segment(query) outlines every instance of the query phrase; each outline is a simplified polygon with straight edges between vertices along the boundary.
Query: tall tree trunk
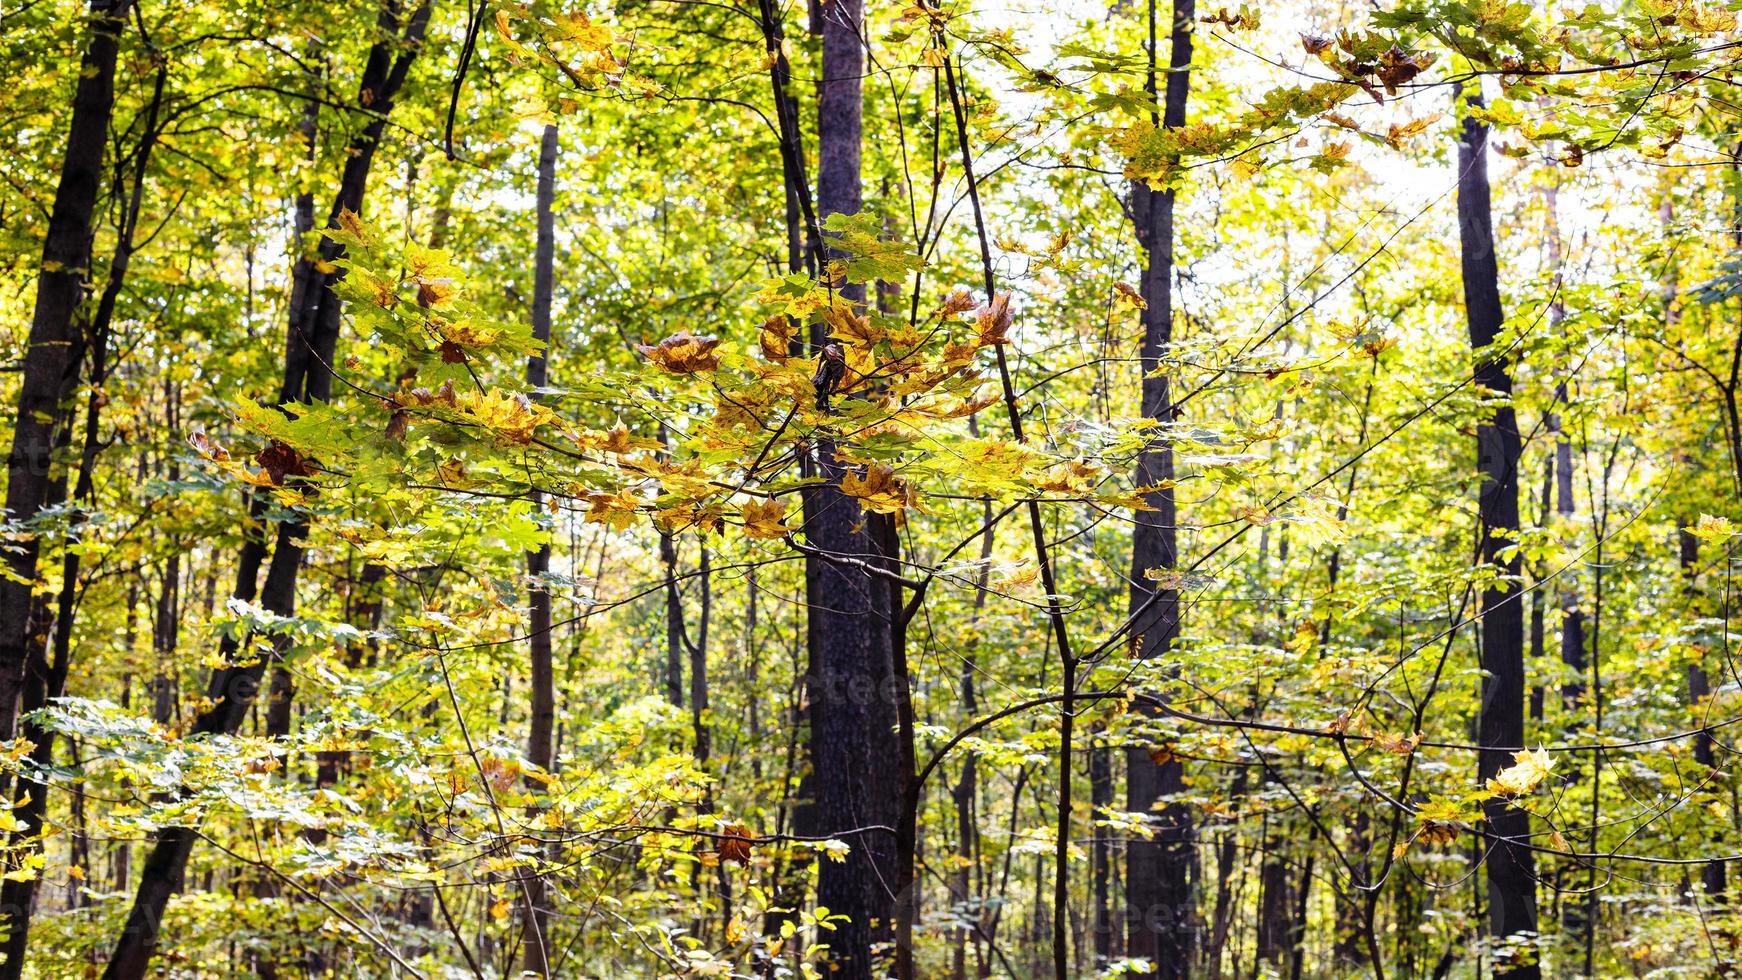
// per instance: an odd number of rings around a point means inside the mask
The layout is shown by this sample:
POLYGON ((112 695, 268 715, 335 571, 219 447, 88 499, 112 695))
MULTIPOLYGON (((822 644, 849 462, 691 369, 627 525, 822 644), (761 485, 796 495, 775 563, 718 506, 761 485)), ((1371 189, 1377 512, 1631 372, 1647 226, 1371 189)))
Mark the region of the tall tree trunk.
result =
MULTIPOLYGON (((552 740, 555 704, 552 652, 552 599, 545 579, 550 567, 551 549, 548 540, 526 555, 529 609, 530 719, 527 756, 530 763, 546 771, 553 765, 552 740)), ((534 278, 531 317, 534 339, 546 345, 545 349, 528 357, 525 376, 527 385, 535 390, 546 386, 554 286, 554 213, 555 171, 559 147, 557 127, 553 124, 545 126, 540 143, 536 197, 536 237, 534 278)), ((547 890, 543 873, 528 878, 522 915, 524 939, 523 971, 543 978, 550 973, 547 890)), ((535 509, 542 505, 542 495, 535 490, 531 496, 535 509)))
MULTIPOLYGON (((1124 912, 1128 928, 1127 956, 1148 958, 1156 978, 1183 978, 1188 974, 1196 948, 1189 874, 1192 859, 1190 815, 1185 806, 1173 803, 1154 815, 1155 802, 1184 788, 1179 760, 1154 761, 1146 746, 1127 749, 1127 809, 1155 819, 1154 838, 1128 843, 1124 912)), ((1135 514, 1130 582, 1131 627, 1135 655, 1146 660, 1165 656, 1179 631, 1178 591, 1149 577, 1176 567, 1175 500, 1171 485, 1175 465, 1171 445, 1164 437, 1151 439, 1140 457, 1134 483, 1141 487, 1161 487, 1145 495, 1149 510, 1135 514)), ((1168 376, 1157 369, 1172 340, 1174 316, 1172 300, 1176 196, 1173 189, 1156 190, 1140 180, 1132 185, 1132 210, 1136 235, 1144 254, 1141 367, 1143 417, 1165 424, 1173 420, 1168 376)), ((1184 125, 1189 92, 1195 0, 1173 0, 1170 60, 1162 109, 1153 124, 1175 129, 1184 125)), ((1148 0, 1148 92, 1156 97, 1158 44, 1155 0, 1148 0)))
MULTIPOLYGON (((1264 822, 1263 848, 1259 879, 1259 893, 1255 942, 1258 961, 1280 968, 1285 964, 1291 922, 1292 890, 1289 878, 1288 851, 1291 837, 1279 814, 1268 814, 1264 822)), ((1267 773, 1266 783, 1272 781, 1267 773)))
MULTIPOLYGON (((818 440, 815 468, 822 482, 804 489, 804 528, 807 545, 807 636, 811 651, 811 751, 816 793, 816 833, 841 838, 852 848, 844 861, 823 861, 819 868, 818 903, 849 919, 829 935, 833 975, 846 980, 869 980, 878 969, 871 946, 893 938, 898 856, 892 829, 898 820, 902 798, 896 730, 898 719, 886 583, 869 572, 881 553, 858 502, 838 489, 848 467, 837 457, 833 439, 818 440)), ((863 0, 834 0, 822 12, 822 69, 818 107, 818 219, 861 210, 862 34, 863 0)), ((837 283, 840 295, 863 303, 863 285, 837 283)), ((819 327, 812 344, 819 351, 825 338, 819 327)))
MULTIPOLYGON (((80 453, 72 499, 75 505, 67 537, 70 545, 87 519, 94 494, 95 463, 100 450, 99 425, 109 367, 108 350, 115 310, 131 260, 143 199, 145 179, 158 132, 168 66, 159 64, 131 174, 117 181, 117 193, 125 200, 104 288, 84 335, 76 340, 66 371, 67 397, 72 394, 84 348, 88 345, 91 362, 91 383, 86 402, 80 453)), ((23 688, 22 707, 27 715, 63 695, 70 664, 75 607, 81 587, 82 552, 71 547, 64 549, 52 638, 52 658, 33 653, 23 688)), ((8 880, 0 885, 0 910, 16 910, 16 917, 9 920, 0 967, 0 979, 15 980, 23 975, 31 918, 37 891, 36 879, 8 880)), ((14 849, 40 848, 28 838, 41 825, 46 811, 47 784, 21 779, 16 814, 22 827, 13 840, 14 849)), ((22 733, 32 743, 31 760, 40 769, 53 764, 55 732, 26 719, 22 733)), ((55 480, 49 496, 64 496, 65 475, 55 480)), ((70 441, 71 417, 67 418, 62 442, 70 441)), ((39 652, 43 644, 33 638, 29 646, 39 652)))
MULTIPOLYGON (((1463 286, 1470 343, 1475 355, 1475 380, 1486 393, 1503 400, 1477 429, 1478 465, 1481 473, 1479 537, 1480 558, 1505 576, 1484 588, 1480 601, 1482 667, 1484 674, 1479 722, 1479 778, 1484 782, 1512 763, 1512 754, 1524 746, 1524 627, 1522 606, 1515 582, 1521 568, 1518 554, 1500 555, 1519 531, 1518 466, 1522 446, 1511 397, 1510 355, 1491 348, 1503 327, 1487 170, 1487 126, 1466 114, 1458 150, 1458 204, 1463 286)), ((1486 858, 1490 931, 1497 939, 1536 932, 1533 853, 1528 849, 1529 814, 1496 796, 1483 804, 1489 838, 1486 858)), ((1541 970, 1532 957, 1529 962, 1504 961, 1496 964, 1496 976, 1535 979, 1541 970)), ((1470 105, 1481 105, 1480 96, 1471 96, 1470 105)))
POLYGON ((1092 905, 1090 926, 1094 958, 1093 967, 1098 970, 1112 959, 1111 902, 1110 892, 1112 844, 1106 829, 1098 823, 1114 805, 1114 779, 1111 751, 1105 742, 1105 737, 1097 727, 1089 751, 1091 819, 1098 822, 1093 824, 1091 843, 1091 883, 1092 905))
MULTIPOLYGON (((664 588, 666 643, 663 675, 665 698, 672 707, 681 709, 684 704, 684 646, 684 616, 680 586, 677 573, 678 555, 673 533, 661 531, 658 540, 659 555, 664 571, 664 588)), ((660 431, 661 442, 665 442, 667 438, 665 427, 661 424, 660 431)))
MULTIPOLYGON (((385 3, 378 18, 379 38, 371 48, 361 80, 358 103, 372 113, 371 121, 349 142, 340 187, 329 217, 329 227, 336 227, 340 211, 361 211, 373 157, 396 98, 422 42, 430 11, 426 1, 404 18, 398 4, 385 3)), ((281 404, 330 399, 333 357, 338 341, 341 303, 331 288, 342 272, 321 272, 315 262, 327 267, 343 256, 343 245, 323 236, 317 256, 298 259, 298 272, 307 280, 301 306, 290 309, 281 404)), ((103 976, 112 980, 136 980, 145 976, 155 951, 164 912, 181 879, 197 833, 193 828, 173 827, 161 830, 144 865, 135 900, 103 976)), ((194 735, 232 734, 239 729, 258 690, 267 662, 263 659, 214 671, 206 694, 212 706, 201 712, 192 729, 194 735)), ((280 524, 261 597, 264 608, 280 616, 293 616, 306 522, 300 517, 280 524)), ((237 595, 251 600, 254 581, 264 557, 264 539, 252 539, 244 546, 239 564, 237 595)), ((233 663, 238 645, 228 638, 220 646, 220 658, 233 663)))
MULTIPOLYGON (((7 462, 6 518, 29 523, 42 509, 49 493, 55 431, 68 372, 76 383, 82 367, 70 356, 77 339, 75 321, 90 271, 93 214, 104 170, 104 157, 113 110, 117 54, 132 0, 90 0, 90 33, 82 58, 56 192, 41 258, 33 316, 23 361, 12 445, 7 462)), ((18 701, 26 667, 32 599, 40 537, 32 534, 7 552, 8 576, 0 576, 0 741, 14 738, 17 728, 18 701)))

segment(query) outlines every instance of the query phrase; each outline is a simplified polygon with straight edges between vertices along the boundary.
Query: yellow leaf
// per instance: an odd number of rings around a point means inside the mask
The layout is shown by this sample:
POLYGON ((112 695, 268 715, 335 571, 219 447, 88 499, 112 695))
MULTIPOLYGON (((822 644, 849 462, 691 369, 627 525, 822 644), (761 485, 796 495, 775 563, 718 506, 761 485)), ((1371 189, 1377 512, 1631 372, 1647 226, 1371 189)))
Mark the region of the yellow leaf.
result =
POLYGON ((895 476, 892 467, 881 464, 868 466, 863 477, 851 472, 844 475, 841 484, 841 491, 848 496, 858 498, 865 509, 874 513, 892 514, 899 513, 913 502, 913 493, 904 481, 895 476))
POLYGON ((1435 113, 1426 117, 1401 124, 1390 125, 1386 140, 1395 149, 1403 149, 1405 144, 1410 140, 1424 132, 1434 122, 1440 118, 1440 114, 1435 113))
POLYGON ((785 503, 777 499, 751 500, 743 505, 741 514, 746 537, 757 539, 782 539, 790 530, 784 525, 785 503))
POLYGON ((1703 541, 1714 542, 1725 540, 1736 533, 1730 520, 1726 517, 1702 514, 1695 525, 1686 529, 1688 533, 1703 541))
POLYGON ((615 494, 595 493, 587 497, 590 508, 584 519, 584 523, 604 523, 619 531, 627 531, 634 523, 641 502, 627 491, 619 491, 615 494))
POLYGON ((1550 773, 1555 763, 1544 749, 1522 751, 1514 755, 1515 765, 1502 770, 1487 782, 1488 789, 1498 795, 1519 796, 1530 794, 1550 773))
POLYGON ((759 340, 763 356, 773 363, 783 364, 789 359, 791 341, 796 332, 796 327, 791 319, 785 316, 778 315, 767 318, 762 325, 759 340))

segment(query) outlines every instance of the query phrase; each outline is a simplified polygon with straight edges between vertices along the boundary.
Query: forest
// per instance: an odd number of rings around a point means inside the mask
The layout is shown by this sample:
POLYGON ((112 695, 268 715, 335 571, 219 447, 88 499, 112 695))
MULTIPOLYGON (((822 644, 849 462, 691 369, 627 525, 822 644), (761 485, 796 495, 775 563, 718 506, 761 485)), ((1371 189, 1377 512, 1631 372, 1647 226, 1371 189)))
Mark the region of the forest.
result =
POLYGON ((1345 978, 1742 977, 1742 670, 1730 626, 1742 589, 1742 0, 1294 0, 1226 6, 1163 0, 0 0, 0 434, 8 447, 0 528, 0 980, 35 978, 1345 978))

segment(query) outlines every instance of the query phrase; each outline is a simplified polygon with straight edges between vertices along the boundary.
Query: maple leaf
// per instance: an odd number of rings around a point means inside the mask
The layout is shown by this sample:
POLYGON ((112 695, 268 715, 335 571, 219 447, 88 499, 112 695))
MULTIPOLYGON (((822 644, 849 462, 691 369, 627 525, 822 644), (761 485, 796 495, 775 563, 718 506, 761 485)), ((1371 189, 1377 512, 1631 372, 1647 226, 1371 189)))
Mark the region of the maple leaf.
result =
POLYGON ((785 503, 777 499, 772 498, 764 500, 753 500, 744 504, 741 513, 746 537, 754 539, 774 539, 783 538, 790 530, 784 525, 785 503))
POLYGON ((1145 309, 1148 305, 1137 289, 1122 281, 1116 281, 1113 286, 1121 298, 1137 309, 1145 309))
POLYGON ((620 423, 606 432, 604 440, 600 444, 600 448, 612 453, 621 455, 630 453, 640 449, 650 449, 660 445, 657 440, 632 435, 626 425, 620 423))
POLYGON ((796 332, 796 327, 792 320, 782 315, 770 316, 762 325, 759 340, 763 356, 772 362, 783 364, 790 358, 791 342, 796 332))
POLYGON ((367 247, 372 244, 372 238, 361 218, 357 213, 345 207, 341 207, 336 218, 338 228, 328 228, 327 237, 340 243, 360 247, 367 247))
POLYGON ((831 308, 822 311, 821 318, 830 331, 831 336, 838 341, 850 345, 865 348, 875 346, 884 336, 883 332, 873 326, 869 315, 862 316, 856 315, 851 311, 831 308))
POLYGON ((1072 461, 1051 467, 1037 483, 1038 488, 1052 492, 1063 493, 1080 493, 1088 490, 1102 477, 1102 471, 1095 466, 1079 461, 1072 461))
POLYGON ((893 468, 883 464, 876 464, 868 466, 863 477, 851 472, 844 475, 840 484, 841 490, 845 495, 859 499, 865 509, 874 513, 891 514, 899 513, 913 502, 913 493, 904 481, 895 476, 893 468))
POLYGON ((1435 113, 1428 116, 1405 123, 1390 125, 1386 142, 1396 149, 1404 149, 1407 142, 1425 131, 1429 126, 1440 118, 1440 113, 1435 113))
POLYGON ((457 406, 463 414, 491 431, 499 443, 515 445, 526 445, 530 443, 538 427, 557 418, 550 410, 533 404, 523 393, 516 392, 507 396, 491 388, 479 393, 467 393, 458 397, 457 406))
POLYGON ((1381 54, 1376 74, 1388 94, 1395 96, 1400 86, 1409 82, 1433 61, 1433 56, 1428 53, 1410 55, 1398 47, 1394 46, 1381 54))
POLYGON ((824 230, 832 233, 829 244, 831 248, 846 255, 845 261, 831 262, 831 274, 841 273, 850 282, 867 282, 875 280, 897 283, 924 266, 924 261, 902 243, 888 239, 879 217, 872 213, 843 214, 838 212, 829 215, 823 224, 824 230))
POLYGON ((553 26, 552 39, 572 41, 585 50, 592 51, 603 51, 614 41, 613 33, 609 28, 596 24, 582 12, 558 13, 552 20, 553 26))
POLYGON ((966 289, 956 289, 946 297, 937 314, 941 317, 946 317, 965 312, 974 308, 977 302, 966 289))
POLYGON ((1414 735, 1407 737, 1383 733, 1374 736, 1374 744, 1385 751, 1399 755, 1409 755, 1415 751, 1424 736, 1419 732, 1414 735))
POLYGON ((1514 765, 1504 769, 1488 780, 1487 787, 1494 794, 1507 796, 1522 796, 1531 793, 1552 770, 1554 762, 1546 750, 1522 751, 1514 754, 1514 765))
POLYGON ((1736 533, 1727 517, 1702 514, 1695 525, 1684 529, 1691 535, 1706 542, 1724 541, 1736 533))
POLYGON ((714 352, 720 342, 719 338, 712 336, 696 336, 684 329, 662 340, 656 345, 637 345, 637 350, 661 369, 673 374, 684 375, 705 371, 718 370, 720 357, 714 352))
POLYGON ((641 502, 627 491, 619 491, 613 494, 595 493, 588 495, 589 510, 584 518, 584 523, 598 523, 605 524, 619 531, 627 531, 633 526, 641 502))
POLYGON ((1002 345, 1009 342, 1008 334, 1013 318, 1010 308, 1011 296, 1008 292, 996 293, 990 302, 980 306, 976 313, 976 325, 979 332, 978 342, 982 346, 1002 345))
POLYGON ((258 453, 255 460, 261 467, 273 486, 281 486, 286 476, 312 476, 316 471, 316 467, 297 450, 279 441, 274 441, 258 453))
POLYGON ((451 279, 424 279, 420 277, 418 281, 418 302, 421 307, 428 308, 442 305, 450 301, 457 291, 451 279))

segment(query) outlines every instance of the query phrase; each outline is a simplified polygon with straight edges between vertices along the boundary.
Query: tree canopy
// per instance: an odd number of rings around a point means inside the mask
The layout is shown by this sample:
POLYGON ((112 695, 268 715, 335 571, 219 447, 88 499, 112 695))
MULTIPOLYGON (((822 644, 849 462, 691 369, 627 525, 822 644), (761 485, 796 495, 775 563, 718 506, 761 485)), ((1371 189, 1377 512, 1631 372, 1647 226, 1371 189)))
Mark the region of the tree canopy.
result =
POLYGON ((0 7, 0 432, 9 444, 0 543, 0 977, 1468 977, 1730 976, 1742 969, 1742 784, 1730 746, 1742 699, 1731 635, 1742 505, 1742 1, 1046 4, 853 0, 529 0, 23 0, 0 7))

